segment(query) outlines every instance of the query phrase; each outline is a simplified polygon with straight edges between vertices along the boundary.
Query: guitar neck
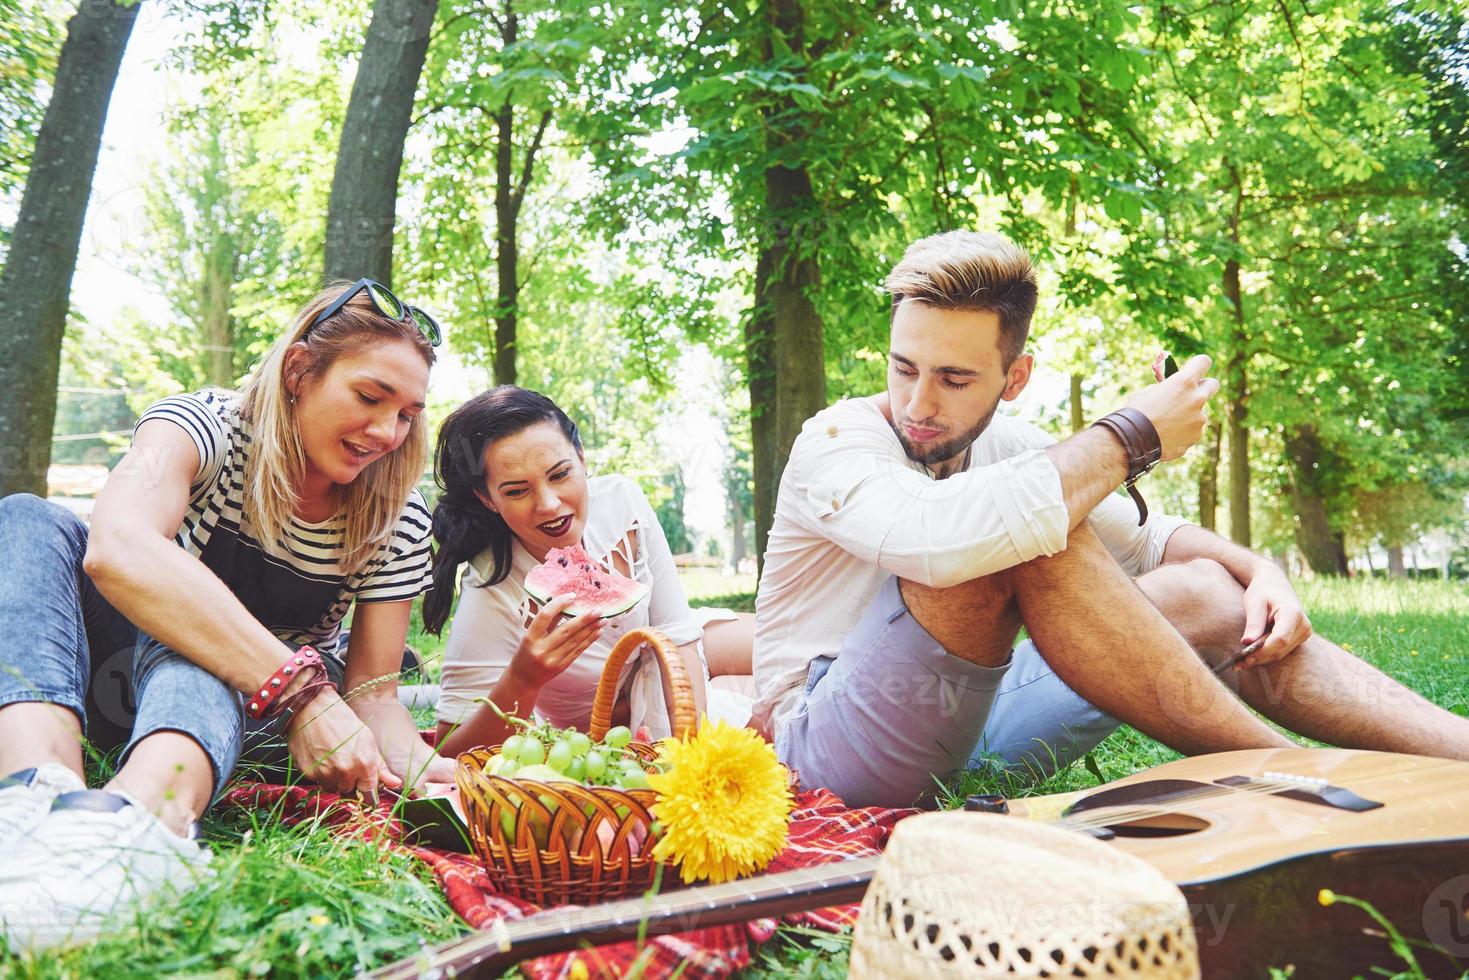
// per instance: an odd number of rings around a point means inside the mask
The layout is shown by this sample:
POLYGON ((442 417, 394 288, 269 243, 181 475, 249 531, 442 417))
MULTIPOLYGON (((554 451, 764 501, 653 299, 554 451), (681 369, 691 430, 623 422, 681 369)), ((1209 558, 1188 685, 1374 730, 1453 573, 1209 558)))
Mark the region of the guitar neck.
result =
POLYGON ((716 885, 696 887, 583 908, 553 909, 511 922, 500 920, 470 936, 435 946, 367 975, 382 980, 417 977, 428 973, 475 978, 497 976, 522 959, 568 950, 584 943, 598 944, 687 931, 805 910, 860 901, 876 869, 878 857, 870 856, 716 885))

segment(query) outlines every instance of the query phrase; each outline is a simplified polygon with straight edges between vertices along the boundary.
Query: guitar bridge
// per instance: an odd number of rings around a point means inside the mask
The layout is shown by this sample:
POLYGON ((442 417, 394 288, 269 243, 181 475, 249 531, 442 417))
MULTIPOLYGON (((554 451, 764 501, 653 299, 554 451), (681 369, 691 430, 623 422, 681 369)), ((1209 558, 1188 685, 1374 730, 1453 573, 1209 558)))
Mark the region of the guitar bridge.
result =
POLYGON ((1267 772, 1262 777, 1232 776, 1216 780, 1217 784, 1233 787, 1256 786, 1270 787, 1285 784, 1292 788, 1277 791, 1272 795, 1354 812, 1361 812, 1383 807, 1383 803, 1366 799, 1345 788, 1333 785, 1324 779, 1277 772, 1267 772))

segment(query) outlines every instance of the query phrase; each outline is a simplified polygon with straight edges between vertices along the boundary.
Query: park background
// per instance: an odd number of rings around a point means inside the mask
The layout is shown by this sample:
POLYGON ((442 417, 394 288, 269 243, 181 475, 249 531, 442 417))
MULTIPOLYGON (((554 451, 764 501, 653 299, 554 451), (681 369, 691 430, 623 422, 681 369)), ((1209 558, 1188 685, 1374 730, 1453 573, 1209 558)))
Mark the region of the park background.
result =
MULTIPOLYGON (((688 565, 690 592, 747 608, 781 467, 802 421, 833 400, 883 387, 888 310, 880 281, 911 240, 949 228, 999 229, 1032 250, 1044 290, 1032 333, 1038 377, 1013 410, 1062 438, 1150 382, 1153 353, 1211 354, 1221 385, 1202 444, 1145 480, 1148 500, 1272 556, 1295 574, 1316 626, 1453 711, 1466 712, 1469 453, 1469 14, 1453 0, 1168 0, 1035 3, 751 0, 670 5, 631 0, 241 0, 0 0, 0 492, 48 492, 84 512, 144 407, 168 393, 237 383, 325 278, 375 277, 439 317, 449 337, 431 384, 430 421, 492 383, 514 382, 550 393, 583 427, 590 470, 635 476, 688 565)), ((35 976, 227 964, 227 971, 328 972, 377 963, 455 927, 421 871, 354 850, 315 827, 291 832, 220 815, 209 829, 231 883, 113 941, 27 967, 35 976), (290 952, 314 915, 332 921, 307 952, 290 952)), ((1124 730, 1078 770, 1020 792, 1054 792, 1161 762, 1168 751, 1124 730)), ((842 940, 786 934, 771 971, 840 972, 842 940)))
MULTIPOLYGON (((206 2, 83 3, 78 19, 97 47, 66 66, 82 94, 51 104, 71 2, 6 2, 0 208, 5 286, 9 314, 0 347, 0 492, 43 487, 44 463, 113 465, 141 408, 169 392, 237 382, 325 276, 373 275, 441 317, 450 349, 432 384, 432 420, 486 385, 511 381, 547 391, 583 425, 594 471, 633 474, 652 498, 677 549, 747 567, 762 540, 784 456, 802 420, 832 400, 883 386, 887 308, 879 282, 910 240, 948 227, 1000 229, 1032 249, 1045 292, 1033 331, 1039 378, 1015 409, 1060 437, 1101 415, 1147 379, 1154 350, 1210 354, 1223 387, 1202 445, 1148 481, 1157 504, 1275 556, 1297 573, 1469 570, 1464 501, 1469 479, 1469 278, 1461 236, 1469 193, 1469 43, 1457 4, 1254 3, 1022 5, 756 4, 206 2), (61 169, 26 186, 37 133, 49 105, 61 169), (83 152, 115 80, 95 176, 83 152), (71 279, 63 231, 86 208, 71 279)), ((101 473, 57 471, 55 491, 86 496, 101 473)))

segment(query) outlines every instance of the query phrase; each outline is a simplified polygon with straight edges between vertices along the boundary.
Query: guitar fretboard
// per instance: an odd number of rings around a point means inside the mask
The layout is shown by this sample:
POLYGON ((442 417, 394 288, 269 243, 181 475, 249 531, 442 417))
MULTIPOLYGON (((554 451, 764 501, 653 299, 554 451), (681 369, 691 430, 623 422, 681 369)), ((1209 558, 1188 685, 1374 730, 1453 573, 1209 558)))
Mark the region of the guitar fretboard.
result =
POLYGON ((518 959, 571 948, 579 941, 615 941, 691 930, 828 904, 844 904, 860 899, 877 866, 878 857, 870 856, 716 885, 702 886, 582 908, 553 909, 514 921, 498 920, 480 933, 427 950, 414 957, 368 975, 385 980, 431 975, 474 976, 500 958, 518 959))

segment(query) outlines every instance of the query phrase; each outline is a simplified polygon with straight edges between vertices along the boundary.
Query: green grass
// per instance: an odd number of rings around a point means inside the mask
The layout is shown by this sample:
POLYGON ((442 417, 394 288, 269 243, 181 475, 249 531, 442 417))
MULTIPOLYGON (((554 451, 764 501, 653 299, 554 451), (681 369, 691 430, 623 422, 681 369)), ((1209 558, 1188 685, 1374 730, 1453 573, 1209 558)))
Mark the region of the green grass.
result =
POLYGON ((434 942, 456 936, 465 929, 422 864, 406 855, 388 852, 375 845, 334 836, 315 822, 288 829, 271 815, 218 808, 206 817, 203 830, 214 855, 212 881, 184 896, 151 906, 146 913, 118 922, 116 930, 92 944, 58 953, 0 960, 0 976, 23 978, 150 978, 164 975, 222 978, 348 976, 408 955, 423 941, 434 942))
MULTIPOLYGON (((26 977, 154 976, 165 973, 215 977, 348 975, 383 963, 463 930, 425 870, 409 858, 386 854, 375 846, 339 840, 317 825, 286 829, 267 815, 223 811, 211 814, 204 825, 217 873, 212 883, 87 947, 30 960, 0 959, 0 975, 26 977)), ((1316 628, 1435 702, 1469 716, 1469 587, 1462 583, 1375 580, 1301 583, 1299 588, 1316 628)), ((756 953, 747 977, 769 980, 786 977, 835 978, 845 975, 850 938, 785 928, 756 953)), ((1176 758, 1170 750, 1126 727, 1105 741, 1090 757, 1095 770, 1109 780, 1176 758)), ((1043 781, 1028 783, 967 776, 953 789, 958 798, 976 791, 1003 792, 1013 797, 1060 792, 1097 785, 1098 776, 1079 763, 1043 781)), ((713 575, 690 584, 694 604, 751 609, 754 603, 748 585, 713 575)), ((414 642, 432 658, 442 650, 442 641, 415 632, 414 642)))

